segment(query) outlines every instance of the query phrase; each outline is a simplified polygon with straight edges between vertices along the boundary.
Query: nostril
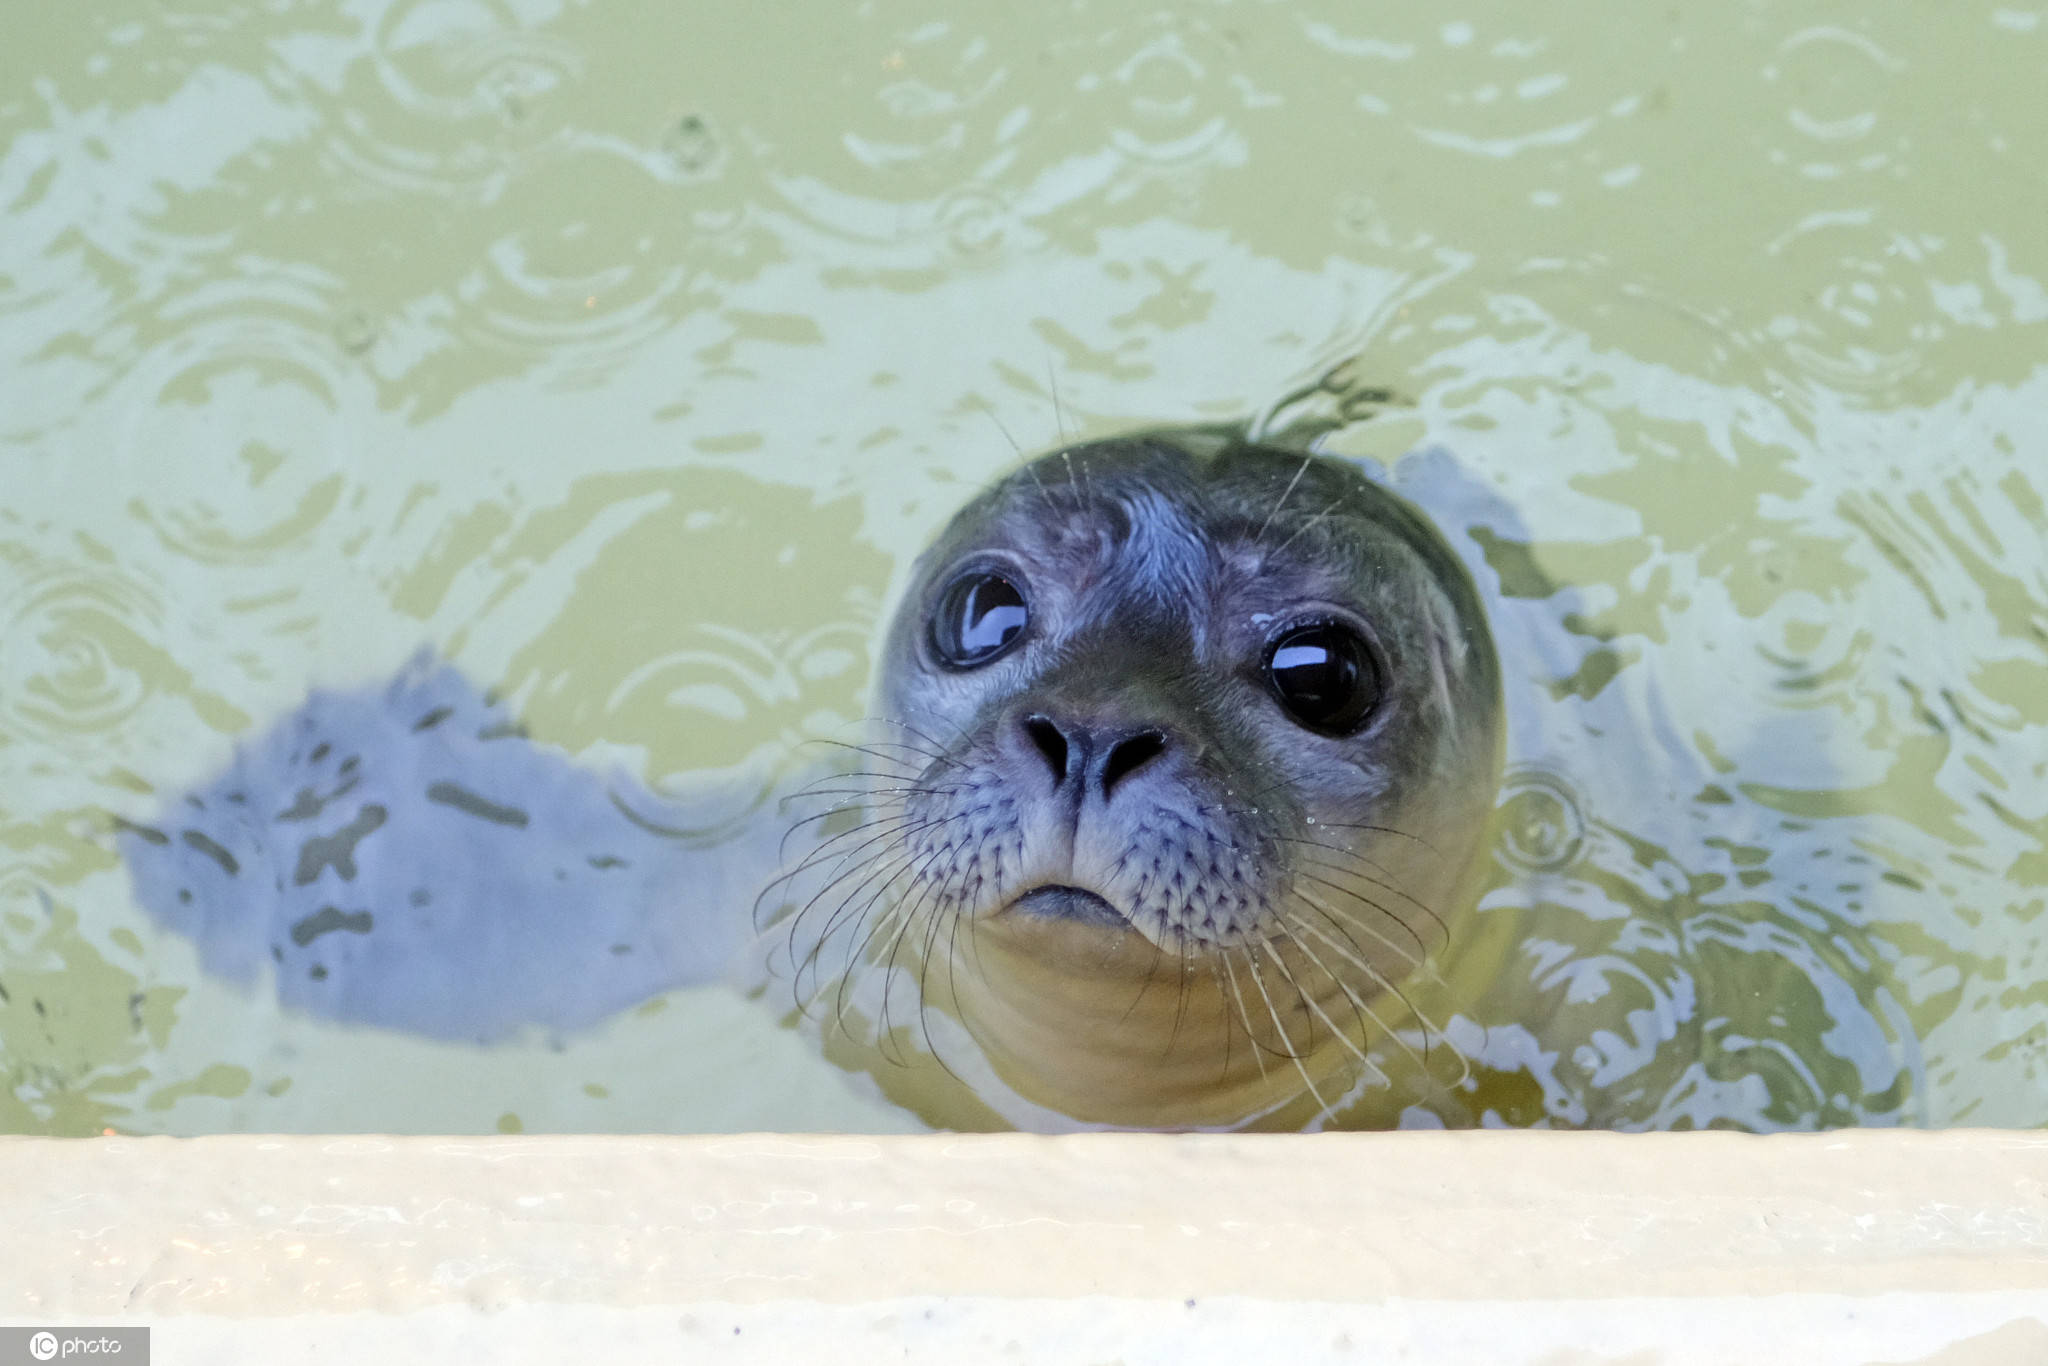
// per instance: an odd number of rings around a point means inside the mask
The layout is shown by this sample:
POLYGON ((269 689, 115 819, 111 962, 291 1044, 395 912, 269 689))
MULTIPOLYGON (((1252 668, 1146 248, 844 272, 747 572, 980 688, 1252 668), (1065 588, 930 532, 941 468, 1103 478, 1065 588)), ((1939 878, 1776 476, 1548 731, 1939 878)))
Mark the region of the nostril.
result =
POLYGON ((1105 800, 1123 779, 1163 752, 1167 744, 1165 734, 1157 729, 1139 732, 1124 739, 1112 747, 1105 759, 1101 776, 1101 787, 1105 800))
POLYGON ((1068 745, 1065 737, 1056 724, 1044 715, 1033 715, 1024 719, 1023 728, 1049 765, 1056 785, 1065 779, 1068 765, 1068 745))

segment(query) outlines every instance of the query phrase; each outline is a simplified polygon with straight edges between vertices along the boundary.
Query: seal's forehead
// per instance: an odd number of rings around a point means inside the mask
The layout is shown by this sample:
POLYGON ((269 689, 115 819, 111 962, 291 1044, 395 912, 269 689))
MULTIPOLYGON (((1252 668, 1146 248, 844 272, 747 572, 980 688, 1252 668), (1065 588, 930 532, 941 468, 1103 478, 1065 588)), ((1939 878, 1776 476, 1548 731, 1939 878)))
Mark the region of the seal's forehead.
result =
POLYGON ((1121 583, 1129 590, 1159 603, 1190 602, 1206 597, 1214 566, 1214 547, 1197 517, 1157 489, 1148 487, 1119 492, 1107 519, 1115 547, 1116 572, 1121 583))
POLYGON ((1215 536, 1198 498, 1153 482, 1113 478, 1039 485, 1015 478, 1003 488, 992 517, 973 520, 974 534, 951 548, 956 553, 983 548, 1005 548, 1045 567, 1076 586, 1111 580, 1126 594, 1163 603, 1189 601, 1207 596, 1216 568, 1215 536))
POLYGON ((1266 570, 1319 565, 1340 579, 1355 566, 1343 551, 1356 532, 1347 525, 1360 510, 1352 504, 1370 485, 1357 471, 1325 457, 1239 445, 1204 451, 1138 436, 1069 448, 1040 458, 1004 479, 956 520, 947 550, 951 555, 987 546, 1015 549, 1081 581, 1112 573, 1133 595, 1162 602, 1188 601, 1212 591, 1220 574, 1232 579, 1266 570))

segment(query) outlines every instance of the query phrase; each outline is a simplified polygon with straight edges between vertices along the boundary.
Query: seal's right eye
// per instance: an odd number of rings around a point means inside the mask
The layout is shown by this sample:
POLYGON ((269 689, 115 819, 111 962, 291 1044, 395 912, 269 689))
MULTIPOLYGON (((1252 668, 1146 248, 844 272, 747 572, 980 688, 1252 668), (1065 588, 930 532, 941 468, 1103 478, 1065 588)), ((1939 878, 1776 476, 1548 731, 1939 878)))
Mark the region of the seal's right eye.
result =
POLYGON ((1285 631, 1271 646, 1265 668, 1272 689, 1289 715, 1302 727, 1328 735, 1343 736, 1358 732, 1381 698, 1380 678, 1370 650, 1355 630, 1337 622, 1308 622, 1285 631))
POLYGON ((930 625, 931 644, 938 659, 950 667, 964 669, 986 664, 1006 652, 1022 634, 1029 620, 1029 609, 1019 588, 1008 579, 984 569, 965 572, 944 591, 930 625))

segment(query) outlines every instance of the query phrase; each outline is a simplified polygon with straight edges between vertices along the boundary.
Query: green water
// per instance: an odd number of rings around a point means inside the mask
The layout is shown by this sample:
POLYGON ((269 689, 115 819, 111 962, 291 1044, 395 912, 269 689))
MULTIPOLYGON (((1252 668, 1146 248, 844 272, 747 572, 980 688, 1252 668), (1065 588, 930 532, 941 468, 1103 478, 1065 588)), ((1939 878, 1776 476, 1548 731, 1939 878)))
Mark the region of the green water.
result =
POLYGON ((862 716, 870 635, 908 558, 964 494, 1028 450, 1133 426, 1247 415, 1348 357, 1399 401, 1341 434, 1340 448, 1376 459, 1441 444, 1518 509, 1530 535, 1489 552, 1513 592, 1578 601, 1566 629, 1590 651, 1568 677, 1511 660, 1510 683, 1558 700, 1655 685, 1671 745, 1711 780, 1645 797, 1640 733, 1580 737, 1567 762, 1512 776, 1497 882, 1434 1007, 1477 1082, 1440 1120, 1648 1125, 2042 1124, 2048 1102, 2048 8, 1973 4, 1010 6, 435 3, 37 5, 13 0, 0 53, 0 1104, 0 1130, 916 1128, 761 1004, 719 990, 678 993, 588 1035, 483 1052, 310 1022, 212 981, 138 910, 105 820, 200 780, 313 687, 374 681, 428 642, 515 699, 536 736, 660 780, 741 766, 862 716))

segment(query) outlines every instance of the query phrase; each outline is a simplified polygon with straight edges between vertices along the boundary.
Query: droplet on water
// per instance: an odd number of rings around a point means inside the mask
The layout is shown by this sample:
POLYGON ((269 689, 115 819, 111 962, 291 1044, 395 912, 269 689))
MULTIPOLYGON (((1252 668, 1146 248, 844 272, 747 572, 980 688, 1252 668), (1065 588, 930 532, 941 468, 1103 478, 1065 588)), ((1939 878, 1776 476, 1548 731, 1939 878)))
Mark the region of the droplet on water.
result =
POLYGON ((1585 823, 1575 791, 1561 777, 1540 771, 1513 776, 1504 786, 1501 807, 1501 852, 1510 864, 1527 872, 1552 872, 1562 870, 1578 860, 1585 843, 1585 823))
POLYGON ((353 356, 360 356, 368 352, 375 343, 378 331, 376 322, 364 309, 352 308, 343 313, 336 324, 336 338, 345 352, 353 356))
POLYGON ((680 171, 694 176, 710 169, 718 159, 719 145, 716 137, 703 119, 693 114, 679 120, 664 139, 664 150, 680 171))

